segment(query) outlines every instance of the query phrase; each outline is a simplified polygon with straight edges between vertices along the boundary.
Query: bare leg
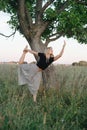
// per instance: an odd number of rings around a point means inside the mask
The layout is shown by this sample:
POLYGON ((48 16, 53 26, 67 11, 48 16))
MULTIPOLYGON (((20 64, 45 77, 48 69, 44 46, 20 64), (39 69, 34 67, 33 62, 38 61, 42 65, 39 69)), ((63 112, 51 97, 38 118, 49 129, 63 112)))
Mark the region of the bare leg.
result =
POLYGON ((33 97, 33 101, 36 102, 36 100, 37 94, 34 94, 33 97))
POLYGON ((28 51, 28 46, 26 46, 23 51, 23 53, 19 60, 19 64, 23 64, 25 57, 25 56, 28 51))

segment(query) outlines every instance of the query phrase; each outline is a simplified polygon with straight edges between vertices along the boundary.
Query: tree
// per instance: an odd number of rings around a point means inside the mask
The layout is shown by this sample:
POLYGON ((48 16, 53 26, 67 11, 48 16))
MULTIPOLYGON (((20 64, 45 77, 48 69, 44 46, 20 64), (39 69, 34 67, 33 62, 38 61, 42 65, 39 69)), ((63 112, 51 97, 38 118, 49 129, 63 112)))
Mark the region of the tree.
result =
POLYGON ((11 28, 19 31, 25 37, 29 44, 31 48, 32 49, 36 51, 40 51, 40 50, 44 51, 45 47, 47 47, 50 42, 56 40, 62 36, 67 36, 68 38, 72 37, 76 39, 80 42, 83 43, 87 43, 87 4, 86 0, 43 0, 0 0, 0 10, 5 12, 10 13, 11 17, 10 21, 7 22, 11 25, 11 28))
POLYGON ((11 25, 12 28, 17 30, 24 35, 30 45, 31 48, 37 51, 40 50, 44 50, 44 49, 50 42, 55 40, 62 36, 72 37, 76 38, 79 42, 86 43, 87 41, 87 4, 86 0, 44 0, 5 0, 1 0, 0 5, 0 10, 11 14, 11 20, 7 22, 11 25), (44 44, 43 42, 44 40, 44 44))

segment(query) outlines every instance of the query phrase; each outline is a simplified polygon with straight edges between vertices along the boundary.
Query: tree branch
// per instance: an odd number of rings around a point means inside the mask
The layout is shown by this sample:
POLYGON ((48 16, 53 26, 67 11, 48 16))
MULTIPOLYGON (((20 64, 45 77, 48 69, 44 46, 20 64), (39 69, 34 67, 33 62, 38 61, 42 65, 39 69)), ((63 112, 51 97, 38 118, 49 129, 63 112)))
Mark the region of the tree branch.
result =
POLYGON ((40 13, 42 14, 47 7, 53 2, 56 0, 49 0, 43 7, 40 13))
POLYGON ((32 19, 31 16, 27 7, 25 5, 25 9, 26 17, 25 15, 27 22, 28 20, 29 28, 31 28, 33 21, 32 23, 32 19))
POLYGON ((35 13, 36 11, 35 18, 36 23, 39 23, 40 22, 42 18, 42 14, 40 12, 42 8, 42 0, 36 0, 36 9, 35 13))
POLYGON ((85 1, 79 0, 75 0, 75 2, 79 4, 86 5, 87 7, 87 2, 85 1))
POLYGON ((38 26, 36 26, 36 32, 37 32, 36 36, 41 36, 41 35, 47 27, 49 24, 48 20, 47 22, 40 22, 42 23, 38 26))
POLYGON ((59 14, 67 7, 68 3, 68 1, 67 1, 63 3, 62 2, 60 9, 58 7, 57 13, 59 14))
POLYGON ((56 40, 62 36, 63 34, 63 32, 59 33, 56 33, 48 37, 50 38, 47 38, 45 44, 46 46, 51 42, 56 40), (54 38, 51 38, 52 37, 54 38))
POLYGON ((30 35, 29 29, 29 25, 27 21, 26 16, 25 4, 25 0, 18 0, 18 17, 21 29, 23 32, 26 38, 29 39, 29 33, 30 35))
POLYGON ((15 30, 12 34, 8 35, 6 35, 2 33, 0 33, 0 35, 8 38, 15 35, 16 31, 16 28, 15 30))

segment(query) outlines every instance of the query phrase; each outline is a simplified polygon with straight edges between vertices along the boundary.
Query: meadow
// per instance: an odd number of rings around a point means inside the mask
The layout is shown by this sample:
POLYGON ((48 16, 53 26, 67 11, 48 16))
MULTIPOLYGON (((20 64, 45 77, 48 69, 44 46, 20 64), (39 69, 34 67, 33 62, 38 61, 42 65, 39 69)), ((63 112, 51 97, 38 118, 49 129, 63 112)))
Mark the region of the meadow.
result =
POLYGON ((69 66, 59 65, 55 66, 55 71, 56 73, 55 78, 56 86, 47 87, 47 88, 41 85, 38 94, 37 99, 37 103, 33 102, 32 96, 29 91, 27 85, 23 86, 18 86, 17 71, 17 65, 0 64, 0 69, 0 130, 87 130, 87 67, 82 66, 69 66))

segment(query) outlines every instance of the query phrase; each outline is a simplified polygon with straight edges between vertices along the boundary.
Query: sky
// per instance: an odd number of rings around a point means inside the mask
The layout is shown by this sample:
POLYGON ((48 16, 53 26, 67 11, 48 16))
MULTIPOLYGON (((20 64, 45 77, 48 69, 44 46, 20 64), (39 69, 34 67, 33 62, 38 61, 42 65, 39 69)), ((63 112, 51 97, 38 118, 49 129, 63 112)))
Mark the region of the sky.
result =
MULTIPOLYGON (((55 41, 50 43, 49 46, 51 46, 53 49, 54 55, 60 54, 59 53, 61 50, 65 39, 66 43, 67 43, 62 57, 55 62, 55 64, 72 64, 73 62, 86 61, 87 61, 87 45, 78 43, 78 41, 72 38, 61 37, 60 39, 59 37, 59 39, 55 41)), ((4 37, 0 35, 0 62, 1 62, 18 61, 20 57, 25 46, 28 45, 29 49, 30 48, 28 43, 24 37, 20 34, 18 33, 20 32, 15 32, 17 33, 13 36, 9 38, 4 37)), ((13 31, 7 23, 7 22, 10 18, 10 15, 2 12, 0 10, 0 33, 4 33, 2 34, 8 35, 12 34, 13 31)), ((25 61, 30 62, 35 61, 35 60, 33 55, 28 53, 25 58, 25 61)))

